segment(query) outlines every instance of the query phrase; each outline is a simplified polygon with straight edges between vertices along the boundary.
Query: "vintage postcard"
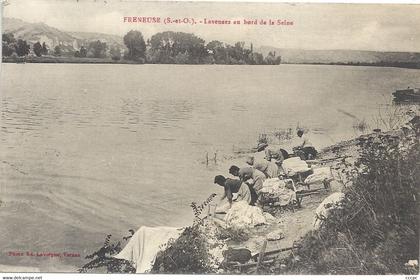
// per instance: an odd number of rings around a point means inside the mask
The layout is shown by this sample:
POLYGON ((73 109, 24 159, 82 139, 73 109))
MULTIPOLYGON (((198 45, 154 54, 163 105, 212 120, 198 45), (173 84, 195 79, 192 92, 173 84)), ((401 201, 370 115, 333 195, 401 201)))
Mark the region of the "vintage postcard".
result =
POLYGON ((291 3, 82 0, 2 0, 2 47, 0 117, 0 273, 53 272, 89 274, 102 273, 299 275, 364 275, 405 274, 415 280, 419 272, 419 231, 420 35, 420 5, 396 4, 339 4, 291 3))

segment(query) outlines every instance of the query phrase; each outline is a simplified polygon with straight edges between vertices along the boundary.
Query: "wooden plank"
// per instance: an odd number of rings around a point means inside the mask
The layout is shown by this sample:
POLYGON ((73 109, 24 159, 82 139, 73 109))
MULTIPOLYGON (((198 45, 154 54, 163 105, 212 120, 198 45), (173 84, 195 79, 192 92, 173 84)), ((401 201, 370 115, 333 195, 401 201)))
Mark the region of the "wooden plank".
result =
MULTIPOLYGON (((228 266, 232 266, 234 268, 247 268, 255 266, 259 265, 258 264, 257 262, 248 262, 250 263, 241 264, 231 263, 227 263, 228 266)), ((270 264, 274 262, 274 259, 271 260, 263 261, 262 260, 261 264, 270 264)))
POLYGON ((258 262, 257 264, 256 273, 258 273, 259 267, 261 264, 263 260, 265 251, 267 246, 267 242, 269 241, 265 240, 263 244, 262 248, 259 254, 258 262))
MULTIPOLYGON (((225 264, 227 265, 226 266, 234 268, 249 268, 255 266, 259 265, 258 264, 257 262, 250 262, 242 264, 241 263, 233 262, 229 262, 225 264)), ((269 260, 263 261, 262 260, 261 264, 270 264, 274 263, 274 259, 269 260)))
MULTIPOLYGON (((280 253, 286 251, 293 250, 291 249, 297 248, 296 246, 294 247, 287 247, 279 249, 266 252, 265 253, 266 256, 269 255, 280 253)), ((252 259, 256 260, 259 256, 259 253, 258 253, 253 256, 252 255, 252 259)))

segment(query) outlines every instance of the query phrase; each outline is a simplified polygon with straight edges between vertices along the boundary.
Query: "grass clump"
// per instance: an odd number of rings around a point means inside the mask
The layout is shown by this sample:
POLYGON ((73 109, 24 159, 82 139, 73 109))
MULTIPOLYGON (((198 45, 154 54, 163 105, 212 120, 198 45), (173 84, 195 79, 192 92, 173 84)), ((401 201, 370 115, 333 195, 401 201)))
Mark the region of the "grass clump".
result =
POLYGON ((248 240, 249 238, 249 232, 243 229, 241 229, 234 227, 229 227, 218 231, 217 234, 217 238, 221 240, 230 240, 234 242, 243 242, 248 240))

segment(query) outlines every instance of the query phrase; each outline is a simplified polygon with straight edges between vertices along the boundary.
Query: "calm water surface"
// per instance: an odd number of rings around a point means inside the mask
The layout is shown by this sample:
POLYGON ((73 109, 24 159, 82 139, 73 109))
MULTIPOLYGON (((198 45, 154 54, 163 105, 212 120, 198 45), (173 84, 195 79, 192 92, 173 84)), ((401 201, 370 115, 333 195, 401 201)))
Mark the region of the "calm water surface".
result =
POLYGON ((0 263, 37 266, 44 270, 74 270, 84 259, 56 259, 7 256, 8 250, 42 252, 76 252, 83 256, 100 246, 106 234, 111 233, 117 237, 126 235, 128 229, 136 229, 142 225, 161 225, 176 226, 188 224, 192 217, 189 205, 191 201, 202 201, 212 192, 220 191, 213 183, 213 177, 221 172, 226 175, 226 167, 233 161, 227 160, 235 147, 249 147, 255 144, 259 133, 299 125, 312 129, 314 142, 320 147, 354 136, 353 125, 356 120, 339 111, 343 110, 361 119, 371 120, 379 106, 387 106, 391 101, 390 94, 394 89, 420 85, 420 71, 393 68, 292 65, 270 66, 197 66, 149 65, 3 64, 1 80, 1 128, 0 249, 0 263), (218 164, 207 167, 203 162, 206 152, 212 158, 216 150, 219 156, 218 164))

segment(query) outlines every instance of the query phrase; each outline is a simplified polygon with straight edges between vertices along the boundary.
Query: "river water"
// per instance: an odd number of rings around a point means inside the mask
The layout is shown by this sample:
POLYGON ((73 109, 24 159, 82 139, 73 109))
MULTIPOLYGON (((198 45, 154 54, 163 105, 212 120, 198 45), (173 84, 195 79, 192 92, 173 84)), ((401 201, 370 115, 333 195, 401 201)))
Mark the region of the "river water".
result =
POLYGON ((355 136, 353 128, 356 119, 370 121, 379 108, 391 105, 391 91, 420 84, 420 71, 394 68, 337 66, 288 65, 272 66, 238 66, 122 65, 23 64, 3 64, 1 82, 0 243, 0 264, 14 264, 40 267, 44 271, 71 271, 85 261, 81 258, 10 257, 8 251, 55 252, 74 252, 84 256, 100 246, 108 232, 117 237, 127 235, 127 229, 136 229, 142 225, 154 226, 158 225, 177 226, 188 224, 192 217, 189 205, 192 201, 202 202, 210 193, 220 191, 213 183, 213 177, 219 173, 227 175, 226 168, 235 148, 254 146, 259 133, 299 126, 307 127, 312 133, 315 144, 320 147, 355 136), (205 165, 206 152, 211 160, 209 166, 205 165), (216 151, 217 164, 212 160, 216 151))

